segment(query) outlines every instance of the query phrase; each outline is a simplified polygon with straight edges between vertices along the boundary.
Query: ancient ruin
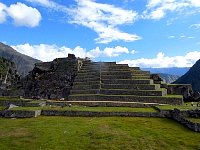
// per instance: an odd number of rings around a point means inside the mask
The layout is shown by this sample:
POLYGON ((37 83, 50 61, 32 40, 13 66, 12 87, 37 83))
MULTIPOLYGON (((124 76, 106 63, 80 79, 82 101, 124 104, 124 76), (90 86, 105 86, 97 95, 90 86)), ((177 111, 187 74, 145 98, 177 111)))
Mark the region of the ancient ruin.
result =
POLYGON ((151 75, 149 71, 143 71, 138 67, 130 67, 126 64, 116 64, 116 62, 94 62, 88 59, 89 58, 84 59, 76 58, 73 54, 69 54, 68 58, 58 58, 50 62, 39 63, 35 64, 35 68, 24 78, 19 81, 17 85, 16 85, 9 91, 12 96, 22 96, 28 98, 33 98, 53 99, 71 101, 111 101, 134 102, 152 103, 171 104, 183 104, 183 94, 185 98, 188 96, 191 89, 191 87, 187 85, 182 86, 181 90, 176 90, 177 84, 174 88, 171 84, 169 88, 162 80, 158 75, 151 75))

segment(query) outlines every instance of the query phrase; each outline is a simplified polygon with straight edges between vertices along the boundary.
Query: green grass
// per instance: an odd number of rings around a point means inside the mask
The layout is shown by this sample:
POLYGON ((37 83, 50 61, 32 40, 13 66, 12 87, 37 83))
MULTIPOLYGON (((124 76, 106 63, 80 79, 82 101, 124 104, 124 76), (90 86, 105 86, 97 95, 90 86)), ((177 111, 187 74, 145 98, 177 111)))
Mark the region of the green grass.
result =
POLYGON ((10 99, 10 101, 17 100, 21 100, 19 98, 7 97, 0 97, 0 100, 5 100, 9 101, 10 99))
POLYGON ((191 106, 191 105, 190 101, 189 103, 185 103, 182 105, 170 105, 156 106, 159 108, 163 110, 174 110, 172 109, 176 108, 180 110, 193 110, 198 108, 200 108, 196 106, 197 103, 193 103, 194 105, 195 106, 191 106))
POLYGON ((7 107, 2 106, 0 106, 0 110, 3 110, 7 107))
POLYGON ((16 107, 9 110, 26 110, 30 111, 41 110, 43 108, 41 107, 16 107))
POLYGON ((192 122, 197 123, 199 123, 200 125, 200 118, 186 118, 192 122))
POLYGON ((37 104, 38 103, 45 102, 45 100, 33 100, 27 103, 32 103, 37 104))
POLYGON ((158 112, 153 108, 139 108, 123 107, 88 107, 80 106, 64 107, 63 108, 57 107, 53 107, 45 106, 43 107, 19 107, 11 109, 13 110, 42 110, 40 109, 47 110, 53 110, 70 111, 87 111, 104 112, 158 112))
POLYGON ((41 117, 36 118, 22 119, 10 119, 0 118, 0 149, 5 150, 23 150, 27 149, 32 150, 81 150, 142 150, 187 150, 200 149, 200 145, 199 141, 200 137, 199 133, 194 132, 171 120, 162 118, 145 118, 113 117, 41 117))

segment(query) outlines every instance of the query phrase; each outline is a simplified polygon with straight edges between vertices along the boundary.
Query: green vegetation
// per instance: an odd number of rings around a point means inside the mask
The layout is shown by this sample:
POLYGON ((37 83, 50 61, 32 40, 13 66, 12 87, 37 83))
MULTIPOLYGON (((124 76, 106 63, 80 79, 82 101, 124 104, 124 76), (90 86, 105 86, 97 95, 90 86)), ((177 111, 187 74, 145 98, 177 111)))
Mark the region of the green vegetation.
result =
POLYGON ((199 108, 199 106, 198 108, 196 104, 198 103, 193 103, 193 106, 191 106, 191 102, 187 103, 182 104, 184 105, 168 105, 158 106, 159 109, 164 110, 174 110, 172 109, 176 108, 180 110, 193 110, 199 108))
POLYGON ((38 103, 45 102, 45 100, 33 100, 27 103, 32 103, 37 104, 38 103))
POLYGON ((0 110, 3 110, 7 107, 2 106, 0 106, 0 110))
POLYGON ((19 98, 9 97, 0 97, 0 100, 12 101, 15 100, 21 100, 19 98))
POLYGON ((200 149, 199 138, 200 140, 200 134, 196 133, 169 119, 153 118, 145 118, 113 117, 60 117, 43 117, 24 119, 8 119, 0 118, 0 141, 1 149, 17 150, 26 149, 33 150, 40 149, 45 150, 49 149, 62 150, 93 150, 91 149, 100 150, 106 149, 119 150, 123 149, 126 150, 136 149, 145 150, 147 149, 152 150, 175 150, 180 149, 185 150, 200 149))
POLYGON ((194 123, 199 123, 200 125, 200 118, 186 118, 189 120, 194 123))
POLYGON ((7 74, 8 68, 8 61, 5 59, 1 57, 0 58, 0 75, 4 76, 3 77, 7 74))
POLYGON ((123 107, 92 107, 78 106, 66 107, 60 108, 62 107, 58 107, 52 106, 54 107, 45 106, 43 107, 18 107, 11 109, 14 110, 53 110, 70 111, 87 111, 104 112, 155 112, 157 111, 153 108, 139 108, 123 107))

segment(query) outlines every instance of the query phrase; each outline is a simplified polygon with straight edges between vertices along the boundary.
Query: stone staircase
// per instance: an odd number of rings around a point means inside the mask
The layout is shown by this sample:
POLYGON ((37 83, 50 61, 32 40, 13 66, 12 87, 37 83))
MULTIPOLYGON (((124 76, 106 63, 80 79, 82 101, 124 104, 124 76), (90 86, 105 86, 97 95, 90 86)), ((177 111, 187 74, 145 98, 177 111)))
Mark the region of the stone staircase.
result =
POLYGON ((68 100, 71 101, 110 101, 133 102, 155 103, 168 104, 181 104, 183 101, 181 96, 177 97, 178 96, 167 96, 167 89, 163 88, 160 88, 160 84, 154 84, 152 79, 150 79, 150 72, 146 71, 142 71, 139 67, 130 67, 126 64, 116 64, 116 62, 97 62, 85 61, 81 68, 78 72, 72 87, 68 100))

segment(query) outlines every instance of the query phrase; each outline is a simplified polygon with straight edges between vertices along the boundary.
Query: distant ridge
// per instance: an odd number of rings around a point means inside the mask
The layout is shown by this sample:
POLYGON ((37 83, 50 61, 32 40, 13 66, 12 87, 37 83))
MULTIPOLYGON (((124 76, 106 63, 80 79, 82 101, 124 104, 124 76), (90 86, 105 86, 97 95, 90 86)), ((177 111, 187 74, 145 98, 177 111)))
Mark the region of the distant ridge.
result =
POLYGON ((142 70, 150 71, 152 73, 158 73, 161 74, 159 73, 174 75, 181 76, 185 74, 190 68, 188 67, 179 67, 181 68, 177 67, 171 67, 167 68, 142 68, 142 70))
POLYGON ((11 61, 15 62, 17 68, 17 72, 18 71, 20 75, 24 76, 28 74, 28 72, 32 70, 34 68, 34 64, 37 63, 41 62, 41 61, 28 56, 20 53, 15 50, 11 47, 0 42, 0 57, 2 57, 11 61))
POLYGON ((177 80, 180 76, 167 74, 160 73, 160 77, 167 83, 171 83, 177 80))
POLYGON ((192 84, 193 91, 198 92, 200 92, 200 60, 198 60, 190 69, 187 73, 182 76, 177 80, 173 83, 178 84, 192 84))

